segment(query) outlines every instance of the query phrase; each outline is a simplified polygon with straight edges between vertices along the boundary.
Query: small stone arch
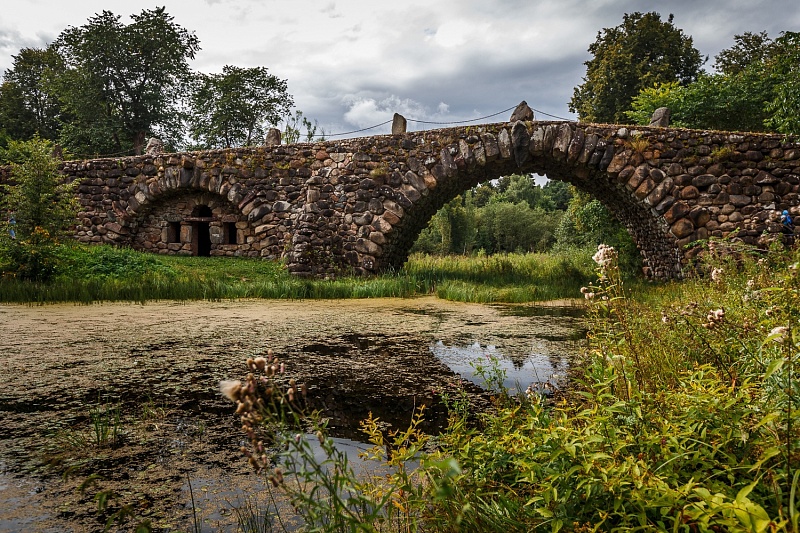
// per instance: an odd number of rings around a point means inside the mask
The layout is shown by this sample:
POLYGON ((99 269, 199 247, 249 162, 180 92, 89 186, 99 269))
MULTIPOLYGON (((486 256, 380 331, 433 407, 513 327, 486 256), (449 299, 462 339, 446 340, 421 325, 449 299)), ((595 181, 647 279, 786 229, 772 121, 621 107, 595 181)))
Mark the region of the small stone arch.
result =
POLYGON ((129 245, 135 249, 164 254, 193 255, 197 256, 242 255, 242 247, 252 235, 252 230, 238 208, 222 196, 193 189, 184 189, 163 194, 147 203, 128 224, 130 235, 129 245))

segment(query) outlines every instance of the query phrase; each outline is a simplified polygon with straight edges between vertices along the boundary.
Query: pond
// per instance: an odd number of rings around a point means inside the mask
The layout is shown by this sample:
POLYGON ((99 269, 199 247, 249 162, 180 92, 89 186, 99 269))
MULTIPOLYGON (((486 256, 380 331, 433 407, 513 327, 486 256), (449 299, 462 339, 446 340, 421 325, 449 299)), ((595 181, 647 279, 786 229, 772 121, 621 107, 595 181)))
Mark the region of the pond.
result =
MULTIPOLYGON (((483 396, 469 363, 493 355, 507 374, 508 386, 525 388, 534 383, 548 381, 555 387, 562 386, 571 357, 579 351, 583 335, 579 307, 569 302, 547 305, 496 306, 455 303, 429 298, 328 301, 256 301, 34 306, 0 306, 0 367, 4 385, 0 391, 0 532, 24 529, 63 531, 102 531, 106 519, 96 516, 95 493, 113 491, 110 509, 129 504, 139 517, 149 518, 160 531, 187 530, 192 519, 186 495, 189 482, 221 487, 230 493, 244 494, 253 489, 254 477, 238 453, 243 438, 231 405, 218 394, 218 381, 245 376, 244 360, 272 348, 287 364, 287 373, 308 384, 312 405, 325 415, 341 445, 359 448, 358 422, 371 413, 396 427, 404 427, 416 407, 426 404, 426 429, 434 433, 447 419, 436 392, 461 382, 479 410, 483 396), (78 488, 93 473, 96 481, 81 494, 78 488)), ((207 530, 231 528, 231 509, 220 513, 220 498, 201 499, 204 506, 207 530)))

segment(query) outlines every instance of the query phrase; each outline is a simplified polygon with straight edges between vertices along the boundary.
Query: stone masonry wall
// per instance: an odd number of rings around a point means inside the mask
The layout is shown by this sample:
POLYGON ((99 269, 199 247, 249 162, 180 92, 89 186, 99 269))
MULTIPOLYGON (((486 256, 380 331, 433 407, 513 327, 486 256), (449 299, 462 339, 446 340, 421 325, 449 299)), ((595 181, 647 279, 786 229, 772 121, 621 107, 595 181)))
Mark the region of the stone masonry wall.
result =
POLYGON ((684 246, 701 238, 730 236, 754 244, 778 233, 777 213, 784 208, 800 216, 800 144, 785 141, 784 136, 556 122, 521 121, 346 140, 64 163, 62 171, 70 179, 79 180, 78 193, 81 206, 75 237, 84 242, 104 242, 163 253, 198 254, 198 232, 208 232, 208 255, 236 255, 285 259, 291 272, 304 276, 333 276, 345 270, 367 274, 402 265, 413 242, 435 212, 451 198, 482 182, 508 174, 534 172, 575 184, 607 205, 630 231, 645 260, 645 274, 660 279, 681 277, 692 254, 684 246))

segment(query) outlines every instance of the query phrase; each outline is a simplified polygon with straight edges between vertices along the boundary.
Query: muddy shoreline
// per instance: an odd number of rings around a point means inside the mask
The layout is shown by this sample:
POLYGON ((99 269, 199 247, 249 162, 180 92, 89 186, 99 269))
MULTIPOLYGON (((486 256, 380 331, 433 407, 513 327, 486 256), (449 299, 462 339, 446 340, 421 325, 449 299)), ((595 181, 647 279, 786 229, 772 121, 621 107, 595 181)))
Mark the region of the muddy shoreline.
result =
MULTIPOLYGON (((289 372, 308 383, 310 396, 340 434, 349 436, 368 412, 401 426, 421 402, 430 406, 427 417, 432 431, 446 416, 434 393, 459 378, 428 349, 435 342, 454 345, 478 342, 497 347, 519 359, 534 349, 552 352, 553 367, 563 366, 567 352, 574 349, 578 320, 563 306, 490 306, 447 302, 429 298, 331 301, 254 301, 79 305, 0 306, 0 369, 3 379, 0 402, 0 531, 102 531, 106 519, 97 515, 94 494, 113 490, 110 511, 129 504, 137 516, 150 519, 158 532, 190 529, 191 505, 187 505, 186 480, 224 480, 225 487, 252 487, 254 478, 237 453, 241 440, 230 405, 216 392, 219 380, 244 376, 244 359, 271 348, 287 362, 289 372), (97 418, 108 421, 119 407, 118 437, 114 444, 97 445, 97 418), (92 473, 100 477, 82 493, 77 489, 92 473)), ((209 531, 230 527, 218 510, 205 520, 209 531)))

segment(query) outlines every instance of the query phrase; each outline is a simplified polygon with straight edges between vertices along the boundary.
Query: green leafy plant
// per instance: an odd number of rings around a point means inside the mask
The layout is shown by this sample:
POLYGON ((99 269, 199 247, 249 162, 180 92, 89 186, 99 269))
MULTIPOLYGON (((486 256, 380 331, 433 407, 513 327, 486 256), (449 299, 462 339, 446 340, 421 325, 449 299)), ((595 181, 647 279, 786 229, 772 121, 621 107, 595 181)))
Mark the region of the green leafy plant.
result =
POLYGON ((0 186, 3 194, 0 198, 0 210, 3 214, 3 219, 0 223, 0 271, 3 275, 40 282, 50 280, 57 270, 59 242, 72 222, 76 209, 76 201, 72 193, 75 184, 64 183, 57 171, 58 161, 53 156, 53 143, 35 137, 31 142, 10 142, 9 151, 15 153, 11 166, 11 183, 0 186))

